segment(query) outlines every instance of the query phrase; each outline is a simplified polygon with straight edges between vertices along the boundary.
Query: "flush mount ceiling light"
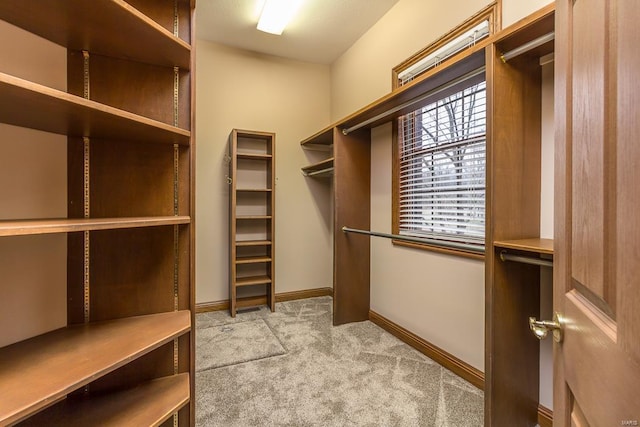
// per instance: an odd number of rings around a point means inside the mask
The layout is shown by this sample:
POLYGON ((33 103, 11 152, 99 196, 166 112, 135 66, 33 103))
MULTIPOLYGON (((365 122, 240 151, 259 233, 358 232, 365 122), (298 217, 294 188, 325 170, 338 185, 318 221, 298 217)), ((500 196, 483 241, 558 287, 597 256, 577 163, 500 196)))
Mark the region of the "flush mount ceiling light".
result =
POLYGON ((266 0, 257 27, 258 30, 277 35, 281 35, 284 29, 298 10, 304 0, 266 0))

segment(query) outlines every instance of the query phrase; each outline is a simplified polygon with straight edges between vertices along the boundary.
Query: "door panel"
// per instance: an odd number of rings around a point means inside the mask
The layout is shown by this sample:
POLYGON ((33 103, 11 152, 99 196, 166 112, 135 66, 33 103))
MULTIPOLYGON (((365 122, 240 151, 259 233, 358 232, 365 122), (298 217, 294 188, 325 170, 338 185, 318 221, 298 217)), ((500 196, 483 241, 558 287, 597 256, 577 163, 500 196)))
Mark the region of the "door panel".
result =
POLYGON ((621 0, 558 0, 556 14, 556 177, 556 220, 554 262, 554 308, 561 314, 564 333, 563 342, 554 345, 554 426, 604 426, 637 425, 640 421, 640 245, 640 144, 637 139, 640 134, 640 92, 638 81, 640 32, 634 18, 640 15, 640 2, 621 0))
POLYGON ((605 69, 605 14, 603 1, 579 0, 573 8, 572 55, 573 80, 572 99, 575 120, 572 127, 573 140, 577 142, 573 146, 572 155, 573 159, 572 172, 573 189, 572 196, 573 207, 572 212, 572 275, 575 280, 586 287, 598 297, 604 298, 604 244, 605 240, 604 213, 605 198, 604 153, 605 102, 604 95, 605 69))

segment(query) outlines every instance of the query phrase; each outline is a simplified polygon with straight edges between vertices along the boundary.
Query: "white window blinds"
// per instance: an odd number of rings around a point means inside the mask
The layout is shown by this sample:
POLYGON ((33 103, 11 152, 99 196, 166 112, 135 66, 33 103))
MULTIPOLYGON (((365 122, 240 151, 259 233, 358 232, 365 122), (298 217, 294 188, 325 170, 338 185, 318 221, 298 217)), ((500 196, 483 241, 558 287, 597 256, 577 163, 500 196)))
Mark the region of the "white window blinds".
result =
POLYGON ((406 115, 398 119, 399 157, 399 234, 447 241, 462 242, 483 247, 485 232, 485 176, 486 132, 486 83, 469 82, 469 86, 462 90, 406 115))

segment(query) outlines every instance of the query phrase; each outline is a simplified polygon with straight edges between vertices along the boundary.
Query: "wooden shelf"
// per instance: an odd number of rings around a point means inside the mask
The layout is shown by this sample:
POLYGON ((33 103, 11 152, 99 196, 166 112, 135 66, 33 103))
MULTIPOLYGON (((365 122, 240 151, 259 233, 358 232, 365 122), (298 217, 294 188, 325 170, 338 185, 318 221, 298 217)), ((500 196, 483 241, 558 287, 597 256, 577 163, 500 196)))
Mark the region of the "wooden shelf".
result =
POLYGON ((30 426, 86 426, 117 427, 125 425, 152 426, 158 426, 190 401, 189 373, 183 373, 177 375, 156 379, 142 384, 134 388, 95 397, 87 397, 69 398, 33 416, 21 425, 30 426))
POLYGON ((0 425, 9 424, 19 421, 50 405, 73 391, 143 355, 185 333, 190 331, 191 313, 187 310, 183 310, 72 326, 56 330, 0 349, 0 390, 10 390, 0 401, 0 425))
POLYGON ((334 158, 332 157, 322 161, 302 168, 303 174, 308 177, 328 177, 333 176, 334 166, 334 158))
POLYGON ((238 153, 237 156, 238 159, 253 160, 268 160, 272 159, 273 156, 270 154, 245 153, 244 153, 238 153))
POLYGON ((257 276, 237 278, 236 281, 236 286, 247 286, 263 284, 270 284, 272 281, 271 277, 266 276, 257 276))
POLYGON ((3 101, 0 105, 0 122, 64 135, 105 139, 133 140, 188 145, 190 140, 190 132, 167 124, 89 100, 38 84, 2 73, 0 73, 0 97, 3 101))
POLYGON ((235 261, 236 264, 245 264, 262 263, 271 262, 273 258, 266 256, 255 256, 253 257, 238 257, 235 261))
POLYGON ((330 151, 333 144, 333 131, 335 127, 331 126, 322 130, 301 142, 301 146, 305 149, 315 150, 322 151, 330 151))
POLYGON ((236 216, 236 220, 268 220, 272 219, 272 216, 264 215, 248 215, 246 216, 236 216))
POLYGON ((243 247, 262 246, 269 246, 273 243, 272 242, 268 240, 259 240, 255 241, 236 241, 235 243, 236 247, 243 247))
POLYGON ((246 188, 240 189, 241 188, 236 188, 236 191, 239 192, 272 192, 272 189, 250 189, 246 188))
POLYGON ((191 46, 123 0, 93 0, 88 2, 84 0, 3 0, 0 4, 0 18, 24 29, 72 50, 87 50, 93 53, 164 66, 178 66, 183 69, 190 69, 191 46))
POLYGON ((0 237, 29 235, 40 234, 48 234, 100 230, 150 227, 170 225, 190 224, 190 216, 167 216, 165 217, 141 217, 119 218, 63 219, 44 219, 22 220, 8 220, 0 221, 0 237))
POLYGON ((553 254, 553 239, 530 238, 528 239, 506 240, 498 241, 494 241, 494 246, 496 247, 524 251, 541 254, 553 254))

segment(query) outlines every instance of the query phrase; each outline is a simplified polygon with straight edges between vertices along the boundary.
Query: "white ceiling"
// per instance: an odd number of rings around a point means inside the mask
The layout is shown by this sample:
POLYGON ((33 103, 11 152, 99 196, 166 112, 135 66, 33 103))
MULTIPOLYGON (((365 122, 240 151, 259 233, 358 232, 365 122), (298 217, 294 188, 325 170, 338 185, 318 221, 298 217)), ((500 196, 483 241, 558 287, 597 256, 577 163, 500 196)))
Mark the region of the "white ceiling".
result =
POLYGON ((265 33, 257 30, 256 25, 262 8, 263 0, 198 0, 196 10, 196 37, 235 47, 277 56, 318 63, 330 64, 344 52, 363 34, 385 14, 399 0, 305 0, 294 18, 280 36, 265 33))

